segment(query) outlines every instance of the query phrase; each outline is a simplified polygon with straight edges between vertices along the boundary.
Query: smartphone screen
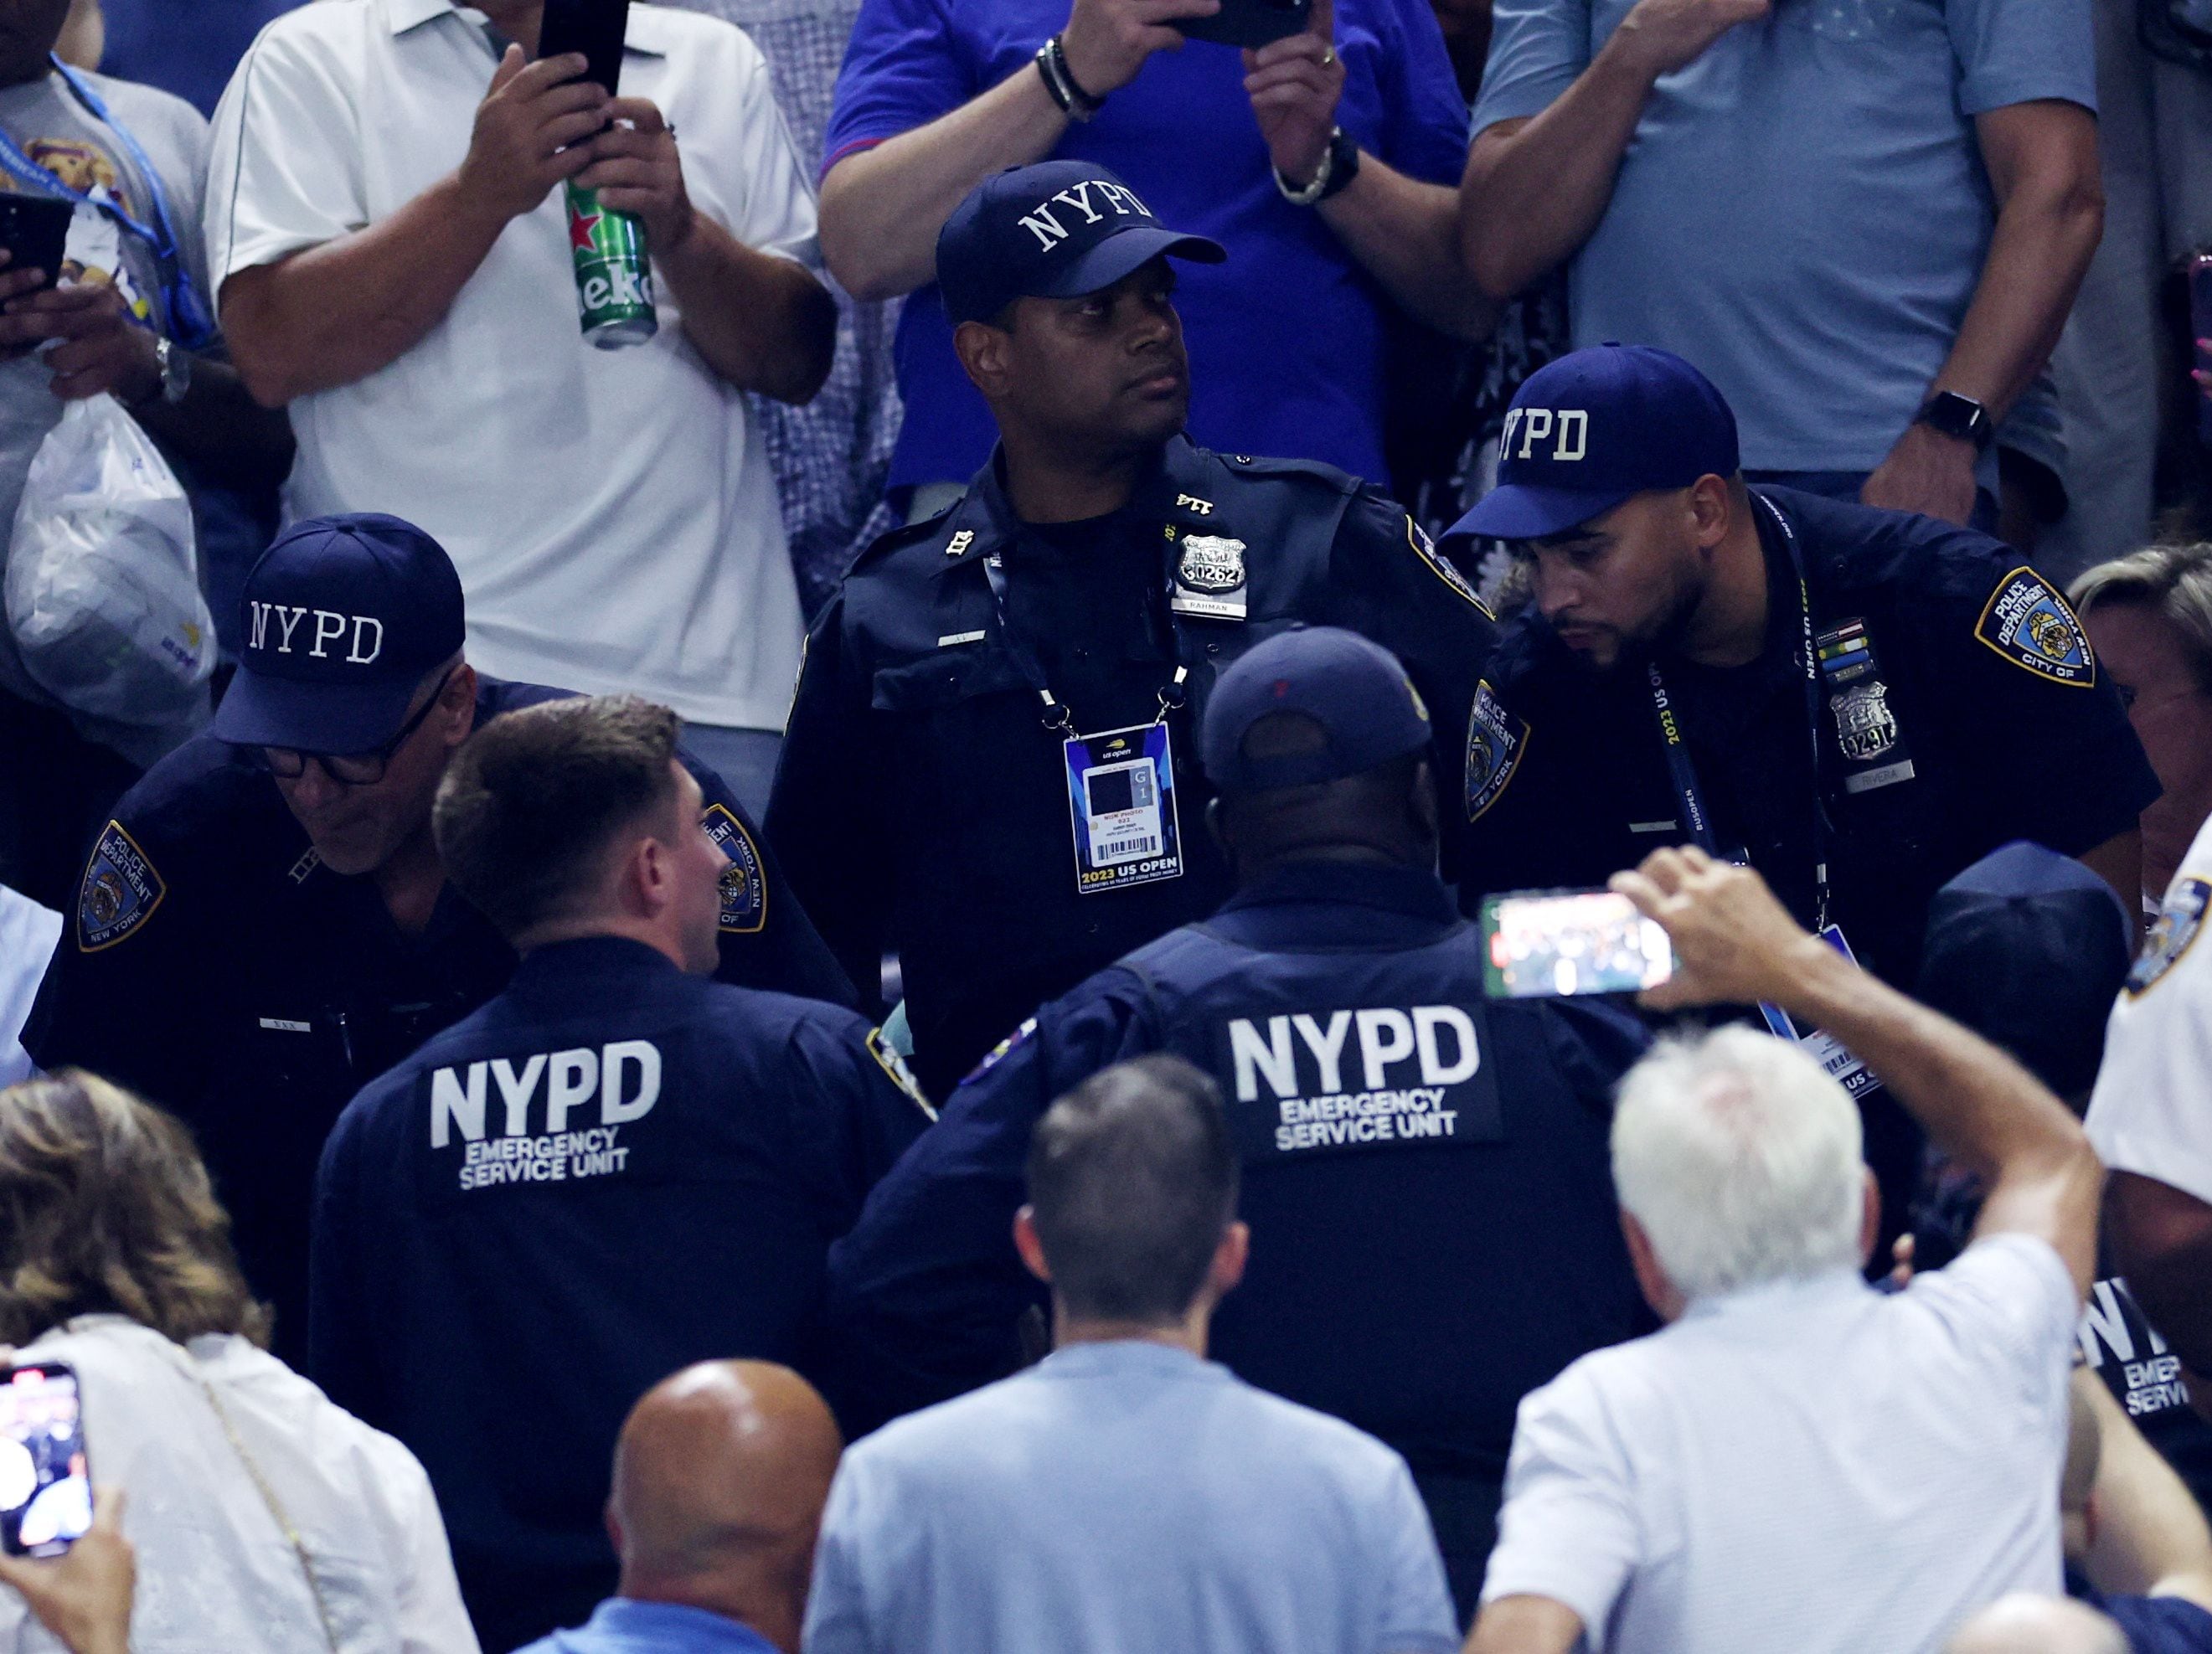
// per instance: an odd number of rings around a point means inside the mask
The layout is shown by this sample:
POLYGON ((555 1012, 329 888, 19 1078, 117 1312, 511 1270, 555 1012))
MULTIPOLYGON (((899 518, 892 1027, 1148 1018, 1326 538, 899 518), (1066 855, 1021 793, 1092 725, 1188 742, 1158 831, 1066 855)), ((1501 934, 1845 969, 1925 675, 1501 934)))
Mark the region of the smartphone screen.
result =
POLYGON ((618 94, 629 0, 545 0, 540 26, 538 52, 540 58, 578 52, 588 59, 583 79, 598 84, 611 96, 618 94))
POLYGON ((1176 20, 1175 26, 1188 38, 1255 49, 1307 29, 1311 0, 1222 0, 1220 9, 1211 16, 1176 20))
MULTIPOLYGON (((2188 277, 2192 365, 2199 370, 2212 368, 2212 354, 2193 342, 2212 339, 2212 253, 2198 252, 2190 260, 2188 277)), ((2201 444, 2212 447, 2212 397, 2201 386, 2196 400, 2197 435, 2201 444)))
POLYGON ((69 232, 76 209, 68 201, 19 194, 0 194, 0 244, 9 250, 10 270, 39 269, 44 275, 43 287, 51 288, 58 283, 65 258, 69 232))
POLYGON ((15 1366, 0 1378, 0 1544, 9 1554, 47 1557, 61 1554, 89 1528, 92 1518, 91 1482, 83 1441, 76 1375, 64 1364, 52 1362, 15 1366))
POLYGON ((1662 927, 1640 915, 1626 897, 1601 891, 1511 893, 1486 897, 1482 909, 1486 992, 1494 999, 1632 993, 1668 981, 1674 968, 1672 949, 1662 927))

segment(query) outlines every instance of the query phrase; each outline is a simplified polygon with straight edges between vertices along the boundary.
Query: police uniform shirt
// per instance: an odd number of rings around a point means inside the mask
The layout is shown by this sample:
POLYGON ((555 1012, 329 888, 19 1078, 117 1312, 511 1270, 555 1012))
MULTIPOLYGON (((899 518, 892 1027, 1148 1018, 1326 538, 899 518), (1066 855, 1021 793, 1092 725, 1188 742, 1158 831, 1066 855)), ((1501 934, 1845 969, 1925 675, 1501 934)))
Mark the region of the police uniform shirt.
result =
POLYGON ((1220 1083, 1244 1169, 1240 1212, 1254 1230, 1250 1266, 1214 1317, 1210 1352, 1254 1384, 1350 1420, 1402 1452, 1418 1472, 1500 1477, 1520 1397, 1584 1352, 1638 1331, 1639 1303, 1620 1235, 1607 1149, 1612 1086, 1645 1048, 1641 1027, 1607 1006, 1486 1001, 1480 938, 1433 874, 1340 862, 1288 867, 1237 895, 1212 919, 1162 938, 1048 1006, 950 1100, 942 1120, 872 1194, 860 1224, 832 1252, 833 1316, 881 1414, 935 1402, 1012 1367, 1024 1308, 1042 1299, 1009 1240, 1032 1128, 1053 1100, 1115 1061, 1159 1050, 1187 1056, 1220 1083))
MULTIPOLYGON (((1917 972, 1928 903, 1943 881, 2004 842, 2026 838, 2076 856, 2132 828, 2159 787, 2064 599, 1998 541, 1929 520, 1764 488, 1753 490, 1770 585, 1767 647, 1751 665, 1721 670, 1662 657, 1662 682, 1722 850, 1747 854, 1801 922, 1816 918, 1815 844, 1824 845, 1832 890, 1831 913, 1862 964, 1908 985, 1917 972), (1794 534, 1812 600, 1816 678, 1808 706, 1802 605, 1784 524, 1794 534)), ((1471 821, 1470 867, 1484 889, 1590 886, 1660 847, 1693 840, 1665 754, 1652 687, 1639 658, 1599 675, 1580 665, 1533 611, 1510 627, 1469 726, 1462 818, 1471 821)))
MULTIPOLYGON (((337 876, 324 867, 269 776, 225 744, 202 734, 162 761, 125 794, 89 854, 77 906, 42 986, 22 1043, 42 1067, 79 1065, 119 1082, 179 1115, 193 1129, 234 1224, 232 1237, 253 1289, 276 1304, 278 1353, 296 1356, 304 1347, 308 1207, 317 1155, 332 1120, 361 1085, 500 990, 515 957, 486 920, 448 886, 420 935, 398 930, 370 879, 337 876)), ((732 868, 725 878, 721 977, 852 1004, 853 990, 769 859, 767 847, 717 776, 693 765, 732 868)), ((538 687, 480 680, 477 723, 561 692, 538 687)))
POLYGON ((891 533, 861 556, 811 632, 768 819, 769 835, 810 911, 854 979, 869 983, 887 946, 899 952, 919 1074, 939 1096, 1036 1006, 1138 946, 1211 910, 1229 893, 1228 872, 1203 827, 1207 791, 1194 751, 1197 721, 1216 675, 1252 644, 1295 622, 1349 627, 1398 653, 1439 723, 1439 771, 1460 767, 1458 733, 1495 629, 1488 612, 1400 509, 1376 490, 1317 463, 1220 457, 1176 438, 1127 509, 1088 526, 1039 530, 1018 521, 992 465, 948 515, 891 533), (1152 722, 1178 664, 1188 669, 1182 707, 1170 715, 1182 874, 1125 888, 1079 894, 1062 734, 1046 727, 1038 694, 1018 659, 1025 642, 1042 656, 1046 680, 1082 734, 1152 722), (1000 622, 986 564, 1000 554, 1013 640, 1000 622), (1189 612, 1194 596, 1243 617, 1189 612))
POLYGON ((839 1007, 691 977, 645 944, 602 936, 546 946, 525 958, 505 991, 362 1092, 332 1130, 316 1188, 311 1374, 340 1405, 403 1440, 421 1458, 440 1498, 464 1590, 486 1648, 508 1648, 583 1618, 615 1583, 600 1515, 617 1432, 636 1397, 670 1371, 705 1358, 752 1357, 797 1365, 823 1381, 812 1344, 827 1244, 854 1221, 866 1189, 926 1125, 925 1106, 865 1022, 839 1007))

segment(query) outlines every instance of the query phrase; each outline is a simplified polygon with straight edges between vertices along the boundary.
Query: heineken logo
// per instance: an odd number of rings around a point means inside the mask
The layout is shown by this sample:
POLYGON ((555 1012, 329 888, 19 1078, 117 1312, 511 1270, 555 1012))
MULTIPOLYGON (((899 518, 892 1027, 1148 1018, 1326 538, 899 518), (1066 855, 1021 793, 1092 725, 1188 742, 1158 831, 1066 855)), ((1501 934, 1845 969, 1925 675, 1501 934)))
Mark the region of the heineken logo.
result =
POLYGON ((572 206, 569 216, 569 229, 572 251, 594 251, 597 228, 604 215, 598 211, 584 212, 572 206))
POLYGON ((642 306, 653 303, 648 277, 641 271, 611 262, 584 278, 580 286, 583 306, 594 312, 612 306, 642 306))

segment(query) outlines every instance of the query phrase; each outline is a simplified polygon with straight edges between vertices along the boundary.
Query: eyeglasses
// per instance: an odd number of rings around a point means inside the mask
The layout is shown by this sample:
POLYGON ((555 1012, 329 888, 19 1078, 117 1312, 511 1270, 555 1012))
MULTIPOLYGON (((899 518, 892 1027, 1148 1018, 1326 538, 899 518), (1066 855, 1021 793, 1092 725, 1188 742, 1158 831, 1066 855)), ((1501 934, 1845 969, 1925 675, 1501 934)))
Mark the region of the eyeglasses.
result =
POLYGON ((266 746, 251 749, 270 774, 285 780, 302 776, 310 760, 319 764, 332 782, 354 787, 374 786, 385 779, 390 760, 424 722, 437 705, 455 667, 442 676, 430 696, 392 737, 380 747, 361 753, 339 755, 309 753, 289 748, 266 746))

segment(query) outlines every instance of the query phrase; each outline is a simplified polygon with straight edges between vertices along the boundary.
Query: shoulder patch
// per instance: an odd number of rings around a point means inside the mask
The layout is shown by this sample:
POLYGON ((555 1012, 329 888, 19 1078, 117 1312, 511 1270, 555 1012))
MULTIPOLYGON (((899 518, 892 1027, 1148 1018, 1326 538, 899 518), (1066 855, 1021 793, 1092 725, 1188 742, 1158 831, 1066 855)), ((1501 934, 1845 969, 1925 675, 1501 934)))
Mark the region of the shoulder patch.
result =
POLYGON ((1037 1019, 1031 1017, 1024 1021, 1013 1032, 992 1049, 960 1082, 963 1086, 974 1082, 988 1072, 1009 1055, 1028 1041, 1036 1032, 1037 1019))
POLYGON ((76 918, 76 940, 81 952, 88 953, 105 950, 125 939, 150 916, 167 895, 166 885, 149 858, 118 822, 109 821, 91 852, 83 877, 76 918))
POLYGON ((717 802, 707 809, 702 820, 709 836, 727 857, 729 864, 720 877, 721 909, 719 927, 723 934, 752 934, 764 928, 769 895, 763 865, 757 846, 741 820, 726 806, 717 802))
POLYGON ((1975 636, 1995 652, 2025 670, 2051 681, 2090 688, 2097 682, 2094 655, 2080 622, 2062 596, 2032 569, 2023 566, 2008 573, 1990 598, 1975 627, 1975 636))
POLYGON ((1468 822, 1479 820, 1505 791, 1524 755, 1531 732, 1528 723, 1512 714, 1498 700, 1486 679, 1480 682, 1471 707, 1467 739, 1463 791, 1468 822))
POLYGON ((938 1111, 931 1104, 902 1055, 884 1041, 881 1028, 873 1028, 866 1035, 865 1043, 869 1054, 890 1080, 933 1122, 939 1118, 938 1111))
POLYGON ((2208 905, 2212 903, 2212 880, 2193 876, 2178 878, 2170 888, 2159 915, 2126 980, 2124 990, 2129 998, 2139 997, 2156 984, 2189 950, 2203 927, 2208 905))
POLYGON ((1405 520, 1407 541, 1415 553, 1439 580, 1490 620, 1495 621, 1497 617, 1457 568, 1438 550, 1432 539, 1408 513, 1405 520))

